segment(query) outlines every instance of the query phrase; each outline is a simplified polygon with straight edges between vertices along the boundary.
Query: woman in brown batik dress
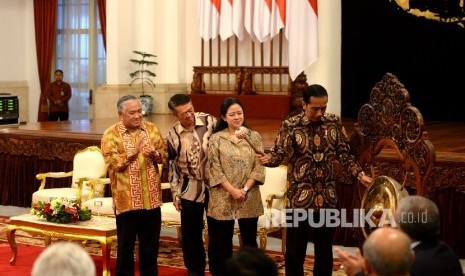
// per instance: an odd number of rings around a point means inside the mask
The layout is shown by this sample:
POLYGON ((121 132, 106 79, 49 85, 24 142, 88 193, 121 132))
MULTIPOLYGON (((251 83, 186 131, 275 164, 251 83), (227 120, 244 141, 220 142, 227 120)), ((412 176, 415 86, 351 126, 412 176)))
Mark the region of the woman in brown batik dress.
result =
MULTIPOLYGON (((258 217, 263 214, 263 207, 259 187, 265 181, 265 171, 263 166, 259 164, 252 147, 246 140, 237 138, 235 132, 239 127, 244 126, 244 113, 242 103, 236 98, 231 97, 225 99, 221 106, 221 118, 218 122, 213 135, 210 137, 208 153, 209 161, 208 169, 210 198, 208 206, 207 216, 209 240, 208 252, 210 272, 214 275, 223 275, 226 260, 232 256, 233 248, 233 240, 235 220, 238 219, 242 246, 258 247, 256 238, 258 217)), ((248 139, 257 149, 263 150, 261 136, 255 131, 251 130, 248 139)))

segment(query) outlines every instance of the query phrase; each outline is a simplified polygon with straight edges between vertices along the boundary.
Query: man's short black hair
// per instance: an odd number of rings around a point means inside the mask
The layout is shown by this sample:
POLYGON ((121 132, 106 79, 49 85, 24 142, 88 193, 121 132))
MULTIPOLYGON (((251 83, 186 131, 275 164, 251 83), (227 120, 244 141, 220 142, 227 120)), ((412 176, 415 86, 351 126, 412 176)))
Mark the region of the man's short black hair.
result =
POLYGON ((327 97, 328 95, 327 90, 322 86, 318 84, 314 84, 309 86, 303 90, 303 101, 308 104, 310 102, 310 98, 313 97, 327 97))
POLYGON ((175 109, 177 106, 184 105, 190 102, 191 102, 191 100, 189 96, 185 94, 174 94, 170 99, 168 103, 168 106, 172 113, 175 113, 175 109))

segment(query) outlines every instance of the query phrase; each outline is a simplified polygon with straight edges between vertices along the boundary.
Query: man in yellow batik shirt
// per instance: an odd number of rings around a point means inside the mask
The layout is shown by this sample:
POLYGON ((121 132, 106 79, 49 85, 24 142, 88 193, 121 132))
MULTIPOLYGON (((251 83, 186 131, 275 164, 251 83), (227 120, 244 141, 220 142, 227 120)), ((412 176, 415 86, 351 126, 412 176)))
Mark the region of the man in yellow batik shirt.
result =
POLYGON ((157 259, 161 226, 161 190, 159 180, 158 164, 166 163, 167 155, 164 143, 159 129, 153 124, 143 120, 141 104, 139 99, 132 95, 125 95, 118 100, 117 107, 120 121, 106 129, 101 140, 101 147, 108 169, 116 218, 118 244, 116 268, 116 275, 134 275, 134 249, 136 238, 139 242, 139 267, 140 275, 158 275, 157 259))

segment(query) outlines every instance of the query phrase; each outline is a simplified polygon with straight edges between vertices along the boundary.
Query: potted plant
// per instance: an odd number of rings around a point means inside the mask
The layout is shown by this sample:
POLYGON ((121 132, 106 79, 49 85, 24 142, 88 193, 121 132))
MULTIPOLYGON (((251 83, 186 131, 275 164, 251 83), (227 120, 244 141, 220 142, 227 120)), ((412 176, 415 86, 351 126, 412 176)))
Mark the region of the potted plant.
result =
POLYGON ((151 66, 158 65, 158 63, 152 59, 157 56, 152 54, 140 51, 133 50, 133 53, 139 57, 134 59, 130 59, 130 63, 131 62, 139 66, 139 69, 129 74, 132 79, 129 85, 140 84, 141 88, 142 95, 140 97, 142 104, 143 114, 147 115, 151 113, 153 106, 153 100, 151 96, 145 94, 144 86, 147 85, 153 90, 155 88, 155 84, 151 78, 156 76, 156 74, 148 69, 146 68, 151 66))

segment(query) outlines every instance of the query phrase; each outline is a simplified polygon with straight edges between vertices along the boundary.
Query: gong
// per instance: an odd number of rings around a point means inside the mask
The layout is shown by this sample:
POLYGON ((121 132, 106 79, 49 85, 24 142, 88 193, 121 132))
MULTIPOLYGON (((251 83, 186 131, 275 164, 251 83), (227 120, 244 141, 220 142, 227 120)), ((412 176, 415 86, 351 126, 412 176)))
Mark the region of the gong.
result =
POLYGON ((397 181, 390 177, 386 176, 379 176, 374 179, 372 184, 367 188, 363 195, 361 205, 361 210, 372 223, 364 223, 361 228, 364 235, 366 237, 378 227, 390 225, 391 221, 394 217, 398 201, 408 195, 407 190, 400 185, 397 181))

